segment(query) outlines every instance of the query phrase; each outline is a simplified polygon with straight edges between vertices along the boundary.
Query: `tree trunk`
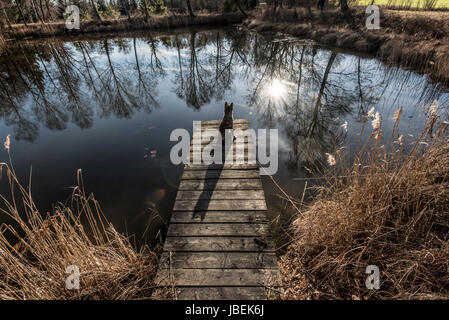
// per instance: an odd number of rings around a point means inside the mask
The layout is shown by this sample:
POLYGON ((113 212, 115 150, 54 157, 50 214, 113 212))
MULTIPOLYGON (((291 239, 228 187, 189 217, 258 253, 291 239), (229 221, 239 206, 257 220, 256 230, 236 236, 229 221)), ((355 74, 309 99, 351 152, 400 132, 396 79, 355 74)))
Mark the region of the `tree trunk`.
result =
POLYGON ((131 21, 131 18, 129 10, 129 1, 127 0, 122 0, 121 3, 123 7, 125 10, 126 16, 127 14, 128 21, 131 21))
POLYGON ((19 14, 23 21, 25 26, 27 26, 27 24, 22 8, 20 4, 19 5, 19 1, 16 0, 15 2, 19 12, 19 14))
POLYGON ((346 20, 352 23, 353 21, 352 15, 349 9, 348 2, 348 0, 340 0, 340 6, 346 20))
POLYGON ((100 16, 96 5, 93 0, 90 0, 91 5, 94 11, 95 15, 98 20, 102 21, 101 17, 100 16))
POLYGON ((36 2, 33 0, 31 0, 31 2, 34 12, 36 16, 37 20, 41 21, 41 23, 45 23, 44 22, 41 16, 40 16, 36 7, 37 7, 36 2))
POLYGON ((186 2, 189 13, 190 16, 193 17, 195 16, 191 6, 190 0, 186 0, 186 2))
POLYGON ((149 17, 148 13, 148 9, 146 0, 143 0, 143 2, 145 13, 145 18, 147 21, 149 17))
MULTIPOLYGON (((1 4, 2 8, 5 18, 7 24, 10 29, 12 29, 12 27, 9 20, 6 10, 5 5, 2 0, 1 2, 0 0, 0 6, 1 4)), ((1 23, 2 25, 3 27, 3 23, 1 23)))
POLYGON ((240 12, 246 17, 248 17, 248 16, 244 10, 243 9, 240 3, 240 0, 235 0, 237 6, 240 12))
POLYGON ((349 9, 349 7, 347 1, 348 0, 340 0, 340 4, 341 10, 344 12, 342 13, 346 13, 349 9))
POLYGON ((51 13, 49 2, 49 0, 45 0, 45 2, 47 13, 47 19, 48 17, 50 21, 53 19, 51 13))
POLYGON ((45 22, 46 21, 46 17, 43 6, 42 1, 43 0, 39 0, 39 7, 41 12, 42 18, 45 22))
POLYGON ((319 111, 321 107, 321 101, 325 88, 327 84, 328 76, 337 55, 336 53, 332 52, 331 56, 330 57, 322 79, 320 89, 318 95, 313 113, 313 115, 311 125, 308 130, 308 132, 307 136, 310 137, 313 135, 315 129, 317 124, 319 111))
POLYGON ((311 19, 313 17, 313 13, 312 13, 310 0, 306 0, 306 5, 307 11, 311 19))

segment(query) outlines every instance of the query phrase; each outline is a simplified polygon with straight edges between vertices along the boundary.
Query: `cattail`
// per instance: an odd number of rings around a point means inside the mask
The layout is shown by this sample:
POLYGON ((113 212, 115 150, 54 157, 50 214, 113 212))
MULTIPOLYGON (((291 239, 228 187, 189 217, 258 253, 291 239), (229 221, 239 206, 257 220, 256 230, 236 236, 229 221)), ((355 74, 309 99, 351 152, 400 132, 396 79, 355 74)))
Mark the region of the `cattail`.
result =
POLYGON ((332 154, 326 153, 327 159, 328 164, 331 166, 335 166, 336 164, 336 160, 334 156, 332 154))
POLYGON ((402 134, 398 137, 397 142, 399 145, 403 145, 402 144, 403 135, 402 134))
POLYGON ((397 109, 392 118, 396 123, 398 123, 402 113, 402 107, 398 108, 400 109, 397 109))
POLYGON ((375 109, 373 106, 368 112, 367 116, 370 118, 374 116, 375 110, 375 109))
POLYGON ((379 112, 376 112, 376 113, 373 120, 372 119, 372 124, 373 130, 378 131, 380 129, 381 125, 381 116, 379 112))
POLYGON ((4 143, 5 150, 6 149, 9 153, 10 147, 10 136, 12 135, 8 134, 4 143))
POLYGON ((435 116, 438 108, 438 101, 435 100, 429 108, 430 117, 431 116, 435 116))

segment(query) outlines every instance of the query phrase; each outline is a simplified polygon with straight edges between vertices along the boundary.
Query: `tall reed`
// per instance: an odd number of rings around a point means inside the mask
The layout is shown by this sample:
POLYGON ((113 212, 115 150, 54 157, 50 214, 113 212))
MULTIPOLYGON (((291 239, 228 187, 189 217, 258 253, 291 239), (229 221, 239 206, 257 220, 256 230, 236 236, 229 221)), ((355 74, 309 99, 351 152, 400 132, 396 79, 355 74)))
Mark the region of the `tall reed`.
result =
MULTIPOLYGON (((92 194, 86 196, 81 177, 81 171, 77 170, 78 186, 73 189, 71 206, 57 204, 51 213, 41 213, 33 200, 30 185, 24 187, 19 181, 11 163, 0 163, 3 174, 3 180, 7 178, 11 193, 7 195, 0 195, 1 203, 0 211, 10 223, 2 225, 0 229, 0 299, 141 299, 150 297, 154 286, 154 280, 157 264, 156 254, 145 247, 138 251, 133 246, 128 238, 118 233, 111 224, 106 221, 98 203, 92 194), (79 288, 67 284, 68 278, 75 273, 68 266, 76 266, 79 271, 79 288)), ((9 154, 10 142, 9 135, 4 143, 9 154)))
POLYGON ((287 289, 285 297, 289 299, 432 299, 449 298, 449 125, 438 116, 436 102, 426 108, 427 120, 424 130, 412 144, 406 144, 404 136, 397 130, 402 110, 395 113, 394 119, 380 120, 373 109, 370 113, 373 130, 369 141, 360 147, 351 165, 345 165, 345 156, 338 152, 323 185, 318 188, 318 197, 308 204, 300 207, 291 228, 293 238, 281 263, 281 269, 287 289), (368 265, 377 265, 380 270, 380 290, 368 290, 364 282, 368 276, 365 272, 368 265), (382 145, 382 121, 395 121, 391 146, 382 145))

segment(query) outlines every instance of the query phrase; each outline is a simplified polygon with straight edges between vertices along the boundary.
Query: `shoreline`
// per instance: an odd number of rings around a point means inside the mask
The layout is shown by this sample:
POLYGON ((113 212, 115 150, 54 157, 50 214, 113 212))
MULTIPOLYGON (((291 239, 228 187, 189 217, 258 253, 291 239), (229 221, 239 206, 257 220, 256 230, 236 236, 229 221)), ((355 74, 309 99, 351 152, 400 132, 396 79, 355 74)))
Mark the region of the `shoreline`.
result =
MULTIPOLYGON (((70 37, 77 38, 92 34, 154 30, 169 30, 201 26, 208 27, 238 24, 245 30, 260 32, 275 32, 284 33, 302 39, 310 39, 321 45, 339 48, 354 51, 361 54, 369 54, 391 66, 397 66, 420 73, 428 75, 431 81, 440 83, 449 88, 449 23, 439 18, 435 18, 433 12, 381 10, 381 29, 369 31, 364 25, 365 15, 363 8, 352 8, 354 20, 352 25, 347 24, 339 10, 330 10, 321 15, 317 12, 313 12, 311 17, 304 8, 277 10, 275 15, 269 10, 253 10, 247 19, 239 13, 217 14, 199 14, 194 17, 187 15, 173 15, 153 16, 147 20, 143 17, 137 17, 130 19, 106 20, 100 21, 96 20, 82 21, 78 30, 72 30, 66 29, 64 20, 54 23, 21 25, 5 31, 2 40, 2 46, 6 46, 10 43, 20 40, 32 40, 56 37, 70 37)), ((449 12, 447 17, 449 21, 449 12)))
POLYGON ((2 37, 3 45, 13 41, 49 38, 59 36, 76 36, 99 33, 123 32, 153 30, 158 30, 202 26, 223 26, 240 23, 244 20, 243 14, 232 13, 228 14, 199 14, 194 17, 187 15, 173 15, 153 16, 147 20, 143 17, 136 17, 129 20, 124 18, 115 20, 99 20, 80 21, 80 29, 66 29, 64 21, 42 24, 30 24, 27 26, 21 25, 15 26, 11 29, 6 29, 2 37))
POLYGON ((386 10, 381 13, 381 17, 385 23, 385 27, 379 30, 369 31, 363 26, 365 13, 358 9, 353 11, 354 19, 354 25, 350 26, 344 20, 339 11, 326 12, 320 17, 317 12, 311 20, 305 11, 288 9, 276 13, 276 18, 270 17, 270 13, 265 12, 258 16, 244 20, 241 27, 247 30, 259 32, 277 32, 287 34, 302 39, 310 39, 321 45, 335 47, 353 51, 363 54, 370 54, 388 65, 397 66, 420 73, 428 75, 431 80, 449 87, 449 39, 445 33, 449 28, 449 23, 438 28, 439 21, 433 21, 433 26, 423 30, 419 21, 429 17, 417 17, 399 16, 386 10))

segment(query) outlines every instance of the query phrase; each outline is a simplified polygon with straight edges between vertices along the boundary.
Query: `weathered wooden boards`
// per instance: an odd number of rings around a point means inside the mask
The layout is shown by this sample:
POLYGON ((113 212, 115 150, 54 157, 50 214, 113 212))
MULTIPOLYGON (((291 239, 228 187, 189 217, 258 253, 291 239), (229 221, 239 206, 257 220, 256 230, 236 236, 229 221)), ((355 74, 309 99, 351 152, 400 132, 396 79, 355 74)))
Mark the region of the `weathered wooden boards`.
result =
MULTIPOLYGON (((161 284, 176 288, 176 298, 183 299, 263 299, 279 285, 279 275, 276 256, 271 241, 267 224, 266 211, 267 209, 257 164, 246 162, 242 164, 229 164, 219 165, 193 164, 185 166, 166 238, 159 268, 157 281, 161 284)), ((252 138, 234 142, 234 153, 239 142, 245 151, 245 159, 252 159, 252 138)), ((234 129, 249 129, 249 121, 246 119, 235 119, 234 129)), ((219 120, 201 122, 202 131, 212 128, 218 129, 219 120)), ((190 154, 199 153, 209 141, 196 139, 200 142, 190 154)), ((194 130, 194 139, 199 137, 199 132, 194 130)))

